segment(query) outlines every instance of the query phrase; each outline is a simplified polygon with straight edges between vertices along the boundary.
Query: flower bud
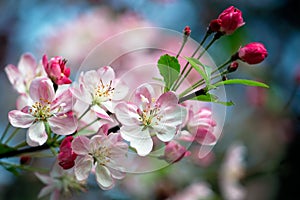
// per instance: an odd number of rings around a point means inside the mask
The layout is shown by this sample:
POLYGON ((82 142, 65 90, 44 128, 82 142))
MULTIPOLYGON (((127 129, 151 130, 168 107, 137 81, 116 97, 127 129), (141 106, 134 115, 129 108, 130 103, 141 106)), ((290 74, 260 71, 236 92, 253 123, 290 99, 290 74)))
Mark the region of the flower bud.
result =
POLYGON ((236 8, 232 6, 231 6, 225 10, 219 15, 218 19, 221 20, 221 25, 220 32, 224 33, 224 34, 228 35, 232 34, 235 30, 245 24, 243 20, 242 13, 241 11, 236 8))
POLYGON ((218 19, 215 19, 211 21, 208 28, 208 33, 219 32, 221 27, 222 20, 218 19))
POLYGON ((257 64, 261 62, 267 57, 268 53, 266 49, 262 43, 254 42, 252 43, 250 43, 239 49, 238 54, 239 59, 249 64, 257 64))
POLYGON ((26 165, 30 164, 31 160, 31 157, 29 156, 21 156, 20 159, 20 164, 22 165, 26 165))
POLYGON ((186 26, 183 31, 184 35, 187 37, 189 37, 191 33, 191 30, 189 26, 186 26))
POLYGON ((48 61, 47 57, 45 54, 43 57, 43 65, 46 72, 48 76, 55 84, 59 85, 68 84, 72 83, 73 82, 69 79, 70 73, 70 68, 67 68, 66 65, 66 60, 59 56, 54 57, 52 58, 48 61))
POLYGON ((172 163, 177 162, 182 159, 182 158, 190 155, 191 154, 186 148, 175 141, 171 141, 166 144, 164 155, 164 159, 168 162, 172 163))
POLYGON ((68 169, 72 168, 75 164, 75 162, 74 162, 77 156, 77 154, 72 151, 71 142, 72 144, 73 138, 72 136, 67 136, 62 142, 60 146, 60 152, 58 156, 59 165, 64 169, 68 169))
POLYGON ((236 61, 232 62, 228 67, 227 70, 228 72, 232 72, 236 71, 239 65, 238 62, 234 62, 236 61))

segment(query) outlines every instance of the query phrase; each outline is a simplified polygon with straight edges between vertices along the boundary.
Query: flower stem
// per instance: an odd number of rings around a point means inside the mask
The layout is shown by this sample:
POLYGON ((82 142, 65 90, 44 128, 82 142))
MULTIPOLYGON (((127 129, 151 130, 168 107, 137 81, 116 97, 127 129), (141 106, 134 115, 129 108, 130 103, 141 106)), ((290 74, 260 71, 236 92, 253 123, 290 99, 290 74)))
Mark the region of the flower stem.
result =
POLYGON ((101 119, 99 118, 96 119, 83 127, 79 130, 77 131, 79 132, 90 126, 99 120, 101 119))
POLYGON ((1 137, 0 142, 1 144, 8 131, 11 126, 11 125, 8 121, 8 123, 1 137))
POLYGON ((183 41, 178 53, 177 52, 176 58, 178 58, 182 51, 187 41, 188 37, 186 36, 184 36, 183 41))
POLYGON ((16 128, 14 131, 4 143, 5 144, 6 144, 12 140, 10 139, 14 139, 13 138, 17 133, 20 129, 21 128, 16 128))
POLYGON ((20 143, 13 147, 14 148, 16 149, 27 146, 27 145, 26 141, 24 141, 20 143))
POLYGON ((82 119, 87 113, 90 109, 91 107, 90 105, 85 111, 78 119, 78 121, 82 119))
POLYGON ((16 168, 33 172, 40 172, 45 173, 49 172, 49 170, 44 168, 39 168, 33 167, 26 165, 19 165, 11 163, 7 163, 7 162, 0 161, 0 165, 5 166, 16 168))
MULTIPOLYGON (((175 88, 179 81, 182 77, 189 64, 189 62, 186 62, 186 63, 183 69, 179 75, 179 76, 173 85, 172 84, 171 91, 174 87, 175 88)), ((206 32, 206 33, 201 42, 197 48, 193 53, 191 57, 193 58, 200 49, 206 40, 207 38, 210 34, 211 33, 206 32)))
POLYGON ((202 88, 202 89, 199 90, 195 92, 185 96, 179 99, 179 103, 181 103, 194 97, 198 97, 197 96, 206 94, 206 90, 202 88))

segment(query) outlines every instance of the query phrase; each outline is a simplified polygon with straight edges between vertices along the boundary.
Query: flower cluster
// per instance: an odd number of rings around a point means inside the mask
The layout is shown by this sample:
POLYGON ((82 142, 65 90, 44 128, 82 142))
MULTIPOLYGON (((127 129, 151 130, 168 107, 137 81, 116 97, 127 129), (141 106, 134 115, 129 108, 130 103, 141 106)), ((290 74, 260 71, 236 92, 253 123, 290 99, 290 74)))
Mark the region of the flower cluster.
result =
MULTIPOLYGON (((78 81, 72 82, 71 77, 71 70, 67 66, 67 61, 59 56, 48 59, 44 54, 39 65, 30 54, 23 54, 17 67, 9 64, 5 69, 9 80, 20 95, 17 101, 16 109, 9 112, 8 117, 10 124, 17 128, 28 128, 26 138, 25 149, 16 148, 8 149, 8 151, 15 151, 15 155, 19 155, 21 149, 23 154, 50 148, 57 159, 56 166, 62 170, 61 174, 53 176, 37 175, 45 184, 56 184, 48 188, 56 192, 73 186, 78 189, 82 189, 90 174, 94 174, 99 187, 104 190, 111 189, 115 184, 115 180, 124 178, 128 164, 133 165, 127 157, 129 152, 144 158, 150 155, 169 163, 180 162, 183 158, 191 156, 194 152, 188 150, 189 146, 211 146, 215 144, 220 134, 217 130, 218 123, 208 102, 232 105, 232 102, 222 102, 212 92, 221 86, 229 84, 241 84, 253 86, 269 87, 262 83, 250 80, 236 79, 229 79, 225 76, 236 71, 238 67, 237 59, 250 64, 257 64, 263 61, 267 56, 267 51, 262 43, 251 43, 241 48, 224 63, 215 69, 203 63, 200 59, 204 52, 199 52, 200 48, 205 42, 209 35, 215 34, 211 42, 203 48, 207 51, 214 41, 225 35, 229 35, 244 24, 241 11, 231 6, 220 14, 218 18, 211 21, 204 39, 191 57, 185 57, 186 65, 182 68, 177 60, 192 32, 189 26, 184 28, 182 46, 176 56, 166 54, 161 56, 157 64, 162 81, 158 84, 145 83, 136 88, 130 88, 110 66, 100 66, 96 69, 81 72, 78 81), (187 87, 183 83, 190 73, 197 73, 201 76, 200 80, 187 87), (158 149, 162 150, 159 155, 152 153, 158 149), (63 173, 72 173, 72 179, 63 173)), ((40 196, 44 196, 47 192, 43 191, 40 196)))

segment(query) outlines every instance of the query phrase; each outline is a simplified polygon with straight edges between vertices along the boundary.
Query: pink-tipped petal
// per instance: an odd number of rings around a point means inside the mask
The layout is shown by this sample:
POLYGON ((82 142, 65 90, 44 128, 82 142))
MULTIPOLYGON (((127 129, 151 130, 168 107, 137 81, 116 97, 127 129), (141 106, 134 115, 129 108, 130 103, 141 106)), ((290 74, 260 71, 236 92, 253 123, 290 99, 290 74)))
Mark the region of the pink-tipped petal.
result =
POLYGON ((87 179, 92 168, 93 164, 93 160, 92 156, 88 155, 84 155, 86 156, 78 156, 76 160, 75 161, 75 166, 74 170, 75 176, 78 181, 82 181, 87 179))
POLYGON ((103 109, 99 106, 97 105, 95 105, 91 107, 91 110, 95 112, 95 113, 98 118, 110 121, 113 121, 104 109, 103 109))
POLYGON ((72 142, 72 148, 73 152, 74 152, 79 155, 85 155, 89 153, 89 144, 90 140, 87 137, 83 136, 79 136, 75 138, 74 139, 72 142))
POLYGON ((45 101, 53 102, 52 101, 55 96, 53 85, 50 79, 43 77, 39 77, 41 78, 35 78, 31 83, 29 90, 30 97, 31 97, 33 101, 37 102, 46 103, 45 101))
POLYGON ((48 122, 51 129, 54 133, 61 135, 69 135, 75 132, 77 128, 77 123, 72 115, 66 114, 65 114, 58 116, 54 116, 48 119, 48 122))
POLYGON ((29 105, 32 105, 34 103, 28 95, 29 94, 25 94, 26 93, 19 95, 19 96, 16 101, 16 107, 18 110, 22 110, 25 107, 29 105))
POLYGON ((113 187, 114 183, 113 178, 112 180, 111 174, 108 168, 99 164, 96 167, 96 174, 95 172, 97 184, 100 185, 98 186, 104 190, 107 190, 113 187))
POLYGON ((8 113, 8 117, 9 121, 12 125, 12 126, 22 128, 27 128, 31 126, 35 119, 36 118, 31 115, 32 114, 28 114, 18 110, 13 110, 8 113))
POLYGON ((48 137, 46 132, 45 129, 44 123, 40 121, 38 121, 30 126, 27 133, 28 135, 27 139, 28 143, 32 143, 30 142, 37 143, 38 145, 42 145, 47 141, 48 137))
POLYGON ((178 104, 178 99, 175 93, 173 92, 168 92, 164 93, 157 99, 156 104, 159 108, 163 108, 168 106, 172 106, 178 104))
POLYGON ((30 54, 28 53, 26 53, 22 55, 18 64, 18 68, 22 75, 25 77, 30 79, 34 77, 36 72, 37 64, 34 57, 30 54))
POLYGON ((95 91, 95 90, 100 82, 100 78, 98 74, 95 70, 90 70, 92 71, 88 71, 84 74, 83 79, 84 85, 88 92, 93 94, 95 91))
POLYGON ((51 104, 51 110, 59 110, 59 113, 65 113, 70 111, 71 109, 72 111, 73 104, 75 101, 76 100, 72 98, 72 94, 70 90, 69 89, 63 92, 55 99, 54 100, 51 104))

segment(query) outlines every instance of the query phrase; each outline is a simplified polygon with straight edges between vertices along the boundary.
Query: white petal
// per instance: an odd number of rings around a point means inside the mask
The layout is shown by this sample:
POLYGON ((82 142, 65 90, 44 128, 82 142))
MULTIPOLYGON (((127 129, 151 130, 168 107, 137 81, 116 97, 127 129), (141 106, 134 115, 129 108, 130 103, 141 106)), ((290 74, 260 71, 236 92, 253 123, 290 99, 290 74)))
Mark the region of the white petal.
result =
POLYGON ((140 117, 137 113, 137 109, 136 105, 129 103, 122 102, 118 104, 117 105, 114 110, 115 110, 115 114, 120 123, 127 126, 137 126, 139 123, 140 122, 139 117, 140 117))
POLYGON ((8 113, 8 117, 9 121, 12 125, 12 126, 22 128, 27 128, 31 126, 35 119, 36 118, 31 115, 18 110, 13 110, 8 113))
POLYGON ((44 187, 43 187, 39 193, 38 196, 38 198, 40 198, 44 197, 53 192, 54 192, 55 188, 56 189, 55 185, 48 185, 44 187))
POLYGON ((107 120, 109 121, 113 121, 104 109, 103 109, 99 106, 97 105, 95 105, 91 107, 91 110, 95 112, 96 116, 100 118, 101 119, 107 120))
POLYGON ((27 141, 29 144, 32 140, 32 142, 39 144, 37 145, 42 145, 46 142, 48 137, 46 132, 45 129, 44 123, 40 121, 39 121, 35 123, 29 128, 27 133, 28 135, 27 141), (29 140, 30 140, 29 143, 28 140, 29 140))
POLYGON ((157 100, 156 103, 156 105, 163 109, 165 107, 174 105, 178 104, 178 99, 175 93, 170 91, 170 92, 163 93, 157 100))
POLYGON ((84 75, 83 77, 84 87, 86 88, 88 92, 93 94, 98 85, 100 81, 100 78, 98 74, 95 70, 89 70, 91 71, 87 71, 84 75))
POLYGON ((83 156, 78 156, 76 160, 75 161, 75 166, 74 171, 76 178, 78 181, 82 181, 87 179, 92 168, 93 162, 93 158, 91 156, 87 155, 83 156))
POLYGON ((22 76, 28 78, 26 79, 30 79, 34 77, 36 72, 37 65, 35 59, 31 54, 27 53, 26 53, 21 56, 21 57, 18 64, 18 68, 22 75, 22 76))
POLYGON ((113 106, 111 101, 104 101, 106 102, 101 102, 101 105, 106 108, 109 112, 114 113, 113 106))
POLYGON ((44 103, 45 100, 50 101, 51 103, 55 96, 54 87, 53 89, 53 84, 49 78, 43 77, 38 77, 40 78, 36 78, 31 82, 30 86, 29 91, 30 96, 33 101, 38 102, 44 103))
POLYGON ((114 182, 111 176, 111 174, 108 168, 104 166, 98 164, 96 167, 96 180, 100 188, 104 189, 105 190, 112 188, 114 186, 114 182))
POLYGON ((70 111, 75 102, 75 97, 73 100, 70 90, 67 90, 63 92, 56 98, 55 98, 51 104, 51 110, 54 111, 59 111, 59 113, 65 113, 70 111))
POLYGON ((97 70, 97 72, 100 78, 104 84, 104 85, 109 84, 110 84, 111 81, 114 81, 115 77, 115 73, 113 69, 109 66, 105 66, 100 68, 97 70))
POLYGON ((138 155, 143 156, 144 156, 148 155, 151 151, 153 147, 153 142, 148 129, 143 129, 143 127, 137 126, 130 126, 132 127, 126 126, 122 126, 120 130, 121 136, 126 140, 130 142, 130 146, 131 146, 137 150, 138 155))
POLYGON ((173 139, 177 130, 176 127, 165 124, 160 124, 160 123, 157 125, 153 126, 154 129, 156 133, 157 138, 164 142, 167 142, 173 139))
POLYGON ((127 95, 129 91, 129 87, 127 85, 126 86, 124 82, 120 81, 115 87, 114 93, 112 99, 112 100, 119 101, 117 100, 122 100, 127 95))

